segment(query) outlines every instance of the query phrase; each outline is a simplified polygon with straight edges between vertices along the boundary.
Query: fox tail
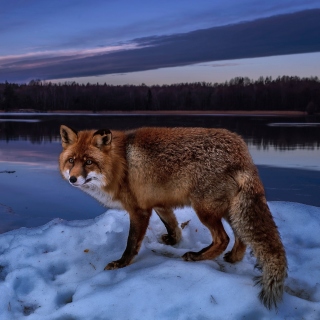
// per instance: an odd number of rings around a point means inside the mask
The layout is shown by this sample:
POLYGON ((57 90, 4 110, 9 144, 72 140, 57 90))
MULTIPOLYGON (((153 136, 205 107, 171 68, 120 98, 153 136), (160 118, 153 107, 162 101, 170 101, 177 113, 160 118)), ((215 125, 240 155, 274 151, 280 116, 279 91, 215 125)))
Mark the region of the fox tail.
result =
POLYGON ((251 247, 256 258, 258 267, 262 269, 262 275, 256 278, 256 283, 262 287, 259 297, 262 303, 269 309, 276 306, 282 299, 284 288, 284 281, 287 276, 287 263, 285 251, 278 230, 268 206, 266 200, 263 187, 256 171, 254 176, 242 173, 238 178, 240 189, 231 206, 230 215, 230 222, 232 227, 243 242, 251 247))

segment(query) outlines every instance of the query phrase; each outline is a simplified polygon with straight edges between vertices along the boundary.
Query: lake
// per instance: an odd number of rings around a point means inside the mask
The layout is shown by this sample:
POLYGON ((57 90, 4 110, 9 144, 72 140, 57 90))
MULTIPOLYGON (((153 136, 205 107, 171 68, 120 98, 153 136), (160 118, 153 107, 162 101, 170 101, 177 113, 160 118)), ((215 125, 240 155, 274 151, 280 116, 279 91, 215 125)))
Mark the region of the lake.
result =
POLYGON ((105 128, 122 130, 136 128, 142 126, 166 126, 209 127, 226 128, 241 135, 247 143, 254 161, 258 167, 260 176, 264 184, 268 201, 292 201, 320 207, 320 116, 265 116, 253 115, 249 116, 223 115, 137 115, 65 114, 45 114, 1 113, 0 121, 0 233, 22 227, 35 227, 46 223, 56 218, 71 220, 90 219, 106 211, 98 202, 79 190, 73 188, 61 178, 58 168, 58 157, 61 150, 59 127, 64 124, 77 129, 100 129, 105 128))

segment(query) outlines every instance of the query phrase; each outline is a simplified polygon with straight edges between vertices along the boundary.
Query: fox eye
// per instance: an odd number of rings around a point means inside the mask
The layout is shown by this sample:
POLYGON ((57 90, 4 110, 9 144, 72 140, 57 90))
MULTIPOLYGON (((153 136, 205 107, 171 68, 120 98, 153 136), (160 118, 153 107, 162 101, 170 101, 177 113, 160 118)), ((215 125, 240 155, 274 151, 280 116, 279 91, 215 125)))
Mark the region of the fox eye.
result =
POLYGON ((68 162, 69 160, 69 163, 74 163, 74 159, 73 158, 69 158, 68 162))
POLYGON ((91 165, 92 164, 92 160, 86 160, 85 164, 87 165, 91 165))

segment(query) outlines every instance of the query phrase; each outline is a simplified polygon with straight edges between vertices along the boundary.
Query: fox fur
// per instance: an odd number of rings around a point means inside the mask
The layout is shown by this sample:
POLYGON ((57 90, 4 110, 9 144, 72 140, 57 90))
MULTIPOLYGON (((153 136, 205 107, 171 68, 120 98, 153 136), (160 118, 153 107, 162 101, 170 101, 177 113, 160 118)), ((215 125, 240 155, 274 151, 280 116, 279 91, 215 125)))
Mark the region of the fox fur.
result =
POLYGON ((242 260, 247 245, 250 246, 263 273, 257 282, 262 287, 259 298, 267 308, 275 307, 282 298, 287 270, 287 264, 285 252, 280 236, 266 201, 264 189, 247 147, 242 138, 236 134, 224 129, 186 128, 141 128, 129 131, 111 131, 107 129, 82 131, 76 131, 63 125, 60 129, 63 150, 60 155, 59 162, 61 174, 70 184, 83 190, 106 206, 125 209, 130 215, 130 228, 126 248, 121 258, 106 265, 105 270, 121 268, 130 264, 138 252, 147 228, 153 208, 167 228, 167 234, 162 236, 162 241, 169 245, 175 245, 180 239, 182 234, 172 209, 183 206, 192 206, 202 223, 209 229, 213 240, 210 245, 198 252, 186 252, 182 258, 187 261, 196 261, 215 258, 224 252, 229 242, 229 238, 224 229, 221 218, 226 219, 233 229, 235 240, 232 250, 223 256, 226 261, 232 263, 242 260))

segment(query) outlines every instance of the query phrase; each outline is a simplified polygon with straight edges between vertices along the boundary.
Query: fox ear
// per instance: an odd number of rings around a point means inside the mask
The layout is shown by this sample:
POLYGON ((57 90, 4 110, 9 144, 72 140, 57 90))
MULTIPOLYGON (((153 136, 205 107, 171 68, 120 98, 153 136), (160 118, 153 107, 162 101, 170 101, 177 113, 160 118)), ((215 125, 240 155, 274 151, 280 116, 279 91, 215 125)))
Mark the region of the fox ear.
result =
POLYGON ((74 130, 64 125, 61 125, 60 128, 61 142, 62 140, 62 146, 64 149, 73 144, 77 141, 78 137, 77 135, 77 131, 74 130))
POLYGON ((103 147, 102 146, 110 144, 112 140, 112 134, 110 130, 106 129, 102 129, 97 131, 93 134, 92 143, 93 145, 99 148, 103 147))

